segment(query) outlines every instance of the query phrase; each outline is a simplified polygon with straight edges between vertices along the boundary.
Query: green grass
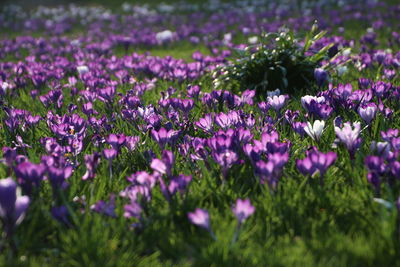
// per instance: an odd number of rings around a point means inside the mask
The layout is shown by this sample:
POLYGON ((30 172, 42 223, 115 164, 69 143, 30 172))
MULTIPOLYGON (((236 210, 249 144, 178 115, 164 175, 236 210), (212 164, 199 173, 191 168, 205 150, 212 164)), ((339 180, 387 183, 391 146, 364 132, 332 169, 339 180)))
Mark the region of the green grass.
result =
MULTIPOLYGON (((176 146, 166 146, 175 153, 176 163, 173 169, 174 174, 191 174, 194 178, 185 195, 174 197, 170 203, 166 201, 158 187, 153 191, 151 202, 146 205, 141 228, 131 227, 136 221, 123 218, 123 207, 128 201, 118 197, 116 201, 117 218, 112 218, 89 211, 89 206, 100 200, 108 200, 111 192, 117 194, 127 186, 126 176, 141 170, 152 171, 145 157, 145 152, 151 148, 159 157, 161 151, 158 145, 148 134, 142 132, 130 123, 119 118, 115 121, 111 132, 141 136, 139 148, 133 152, 124 151, 113 163, 113 180, 109 179, 108 164, 104 159, 99 166, 96 177, 93 181, 81 181, 85 169, 83 155, 99 151, 87 137, 84 151, 77 159, 81 163, 68 182, 70 186, 55 203, 50 185, 46 182, 36 191, 24 222, 18 227, 15 237, 18 251, 15 255, 9 248, 0 254, 0 266, 221 266, 400 266, 399 214, 395 208, 389 209, 373 201, 374 191, 366 179, 367 171, 363 161, 369 153, 369 144, 374 140, 380 140, 380 130, 400 127, 398 103, 388 105, 396 112, 392 119, 385 119, 380 113, 373 123, 371 135, 367 130, 362 133, 363 143, 353 162, 344 147, 333 149, 331 145, 335 138, 332 118, 327 121, 327 127, 318 145, 308 137, 301 138, 293 132, 287 124, 277 124, 277 130, 280 134, 280 140, 289 139, 292 144, 290 159, 284 170, 282 178, 277 189, 273 191, 258 182, 249 163, 235 166, 229 171, 228 178, 222 186, 220 167, 211 159, 208 167, 202 160, 194 163, 179 154, 176 146), (338 160, 325 176, 325 186, 320 188, 318 178, 303 177, 295 167, 295 159, 302 158, 310 145, 316 145, 322 151, 337 151, 338 160), (237 198, 250 198, 257 211, 243 225, 235 241, 237 222, 230 209, 237 198), (210 212, 212 228, 216 236, 216 241, 204 230, 189 223, 186 214, 198 207, 205 208, 210 212), (71 214, 69 218, 71 226, 67 226, 53 219, 50 212, 52 205, 67 205, 71 214), (71 200, 76 196, 85 196, 87 204, 82 213, 80 205, 71 200)), ((209 53, 206 47, 183 43, 149 49, 141 48, 129 50, 141 53, 148 51, 155 56, 170 56, 190 61, 193 52, 209 53)), ((38 137, 51 135, 43 120, 35 129, 18 132, 32 148, 28 149, 29 160, 37 163, 44 152, 38 137)), ((32 87, 27 87, 16 95, 5 100, 16 108, 22 108, 45 117, 48 110, 37 100, 32 102, 29 93, 32 87)), ((189 83, 159 81, 155 89, 146 93, 142 98, 144 104, 157 104, 161 92, 172 86, 178 89, 175 97, 184 94, 189 83)), ((377 68, 369 72, 360 72, 350 66, 350 73, 336 80, 337 83, 354 83, 360 77, 376 78, 377 68)), ((381 197, 393 203, 399 195, 400 190, 398 180, 393 187, 383 184, 381 197)), ((14 136, 6 130, 3 122, 5 115, 3 109, 0 113, 0 146, 10 146, 14 136)), ((198 100, 189 116, 191 121, 196 121, 210 110, 198 100)), ((300 104, 300 95, 292 95, 287 108, 302 111, 303 122, 305 113, 300 104)), ((60 112, 67 113, 67 103, 75 103, 80 107, 78 96, 72 96, 64 89, 64 105, 60 112)), ((212 91, 210 76, 206 76, 194 82, 201 85, 204 92, 212 91)), ((340 114, 345 120, 360 120, 355 112, 340 110, 340 114)), ((359 38, 361 29, 346 25, 348 37, 359 38)), ((100 114, 110 115, 110 110, 97 100, 95 107, 100 114)), ((246 112, 259 116, 263 116, 256 106, 246 108, 246 112)), ((190 128, 187 133, 192 136, 205 137, 202 133, 190 128)), ((6 177, 8 173, 7 167, 0 165, 0 177, 6 177)), ((228 108, 220 104, 215 112, 226 112, 228 108)), ((115 54, 122 57, 125 51, 118 49, 115 54)), ((117 92, 125 93, 129 88, 119 88, 117 92)), ((120 107, 114 102, 113 111, 119 111, 120 107)), ((260 133, 254 132, 255 137, 259 138, 260 133)), ((94 130, 88 129, 88 137, 94 130)), ((269 116, 276 116, 271 110, 269 116)), ((383 41, 386 32, 381 35, 383 41)), ((395 85, 400 85, 397 79, 395 85)))

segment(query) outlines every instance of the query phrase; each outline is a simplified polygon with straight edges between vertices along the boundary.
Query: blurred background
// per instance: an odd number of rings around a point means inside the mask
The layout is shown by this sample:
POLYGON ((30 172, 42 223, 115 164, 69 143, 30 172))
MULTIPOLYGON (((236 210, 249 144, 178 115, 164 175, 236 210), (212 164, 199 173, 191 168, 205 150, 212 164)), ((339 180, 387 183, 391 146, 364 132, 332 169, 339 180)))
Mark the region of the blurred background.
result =
MULTIPOLYGON (((61 5, 65 5, 73 3, 78 4, 99 5, 103 5, 109 7, 120 7, 123 3, 138 4, 148 4, 150 5, 160 3, 172 4, 181 1, 177 0, 169 0, 165 1, 161 0, 0 0, 0 5, 15 4, 23 6, 27 8, 31 8, 36 7, 39 5, 54 6, 61 5)), ((186 0, 183 2, 190 3, 204 3, 204 0, 186 0)), ((240 2, 237 0, 230 1, 228 0, 221 0, 218 2, 240 2)))
MULTIPOLYGON (((193 3, 198 4, 203 4, 209 1, 205 0, 139 0, 0 0, 0 6, 8 4, 15 4, 23 6, 26 8, 31 8, 36 7, 39 5, 54 6, 71 4, 72 3, 76 4, 95 5, 101 5, 109 7, 120 7, 123 3, 138 4, 145 4, 152 5, 162 3, 169 4, 173 4, 181 2, 187 4, 193 3)), ((227 3, 244 3, 251 2, 263 3, 263 2, 267 4, 271 2, 286 3, 290 3, 294 4, 299 5, 303 2, 313 3, 317 3, 322 6, 325 2, 328 3, 336 2, 340 5, 343 5, 347 3, 358 3, 365 2, 365 3, 373 1, 378 2, 379 0, 305 0, 279 0, 281 1, 273 0, 217 0, 218 2, 227 3)), ((400 0, 380 0, 386 2, 398 3, 400 0)))

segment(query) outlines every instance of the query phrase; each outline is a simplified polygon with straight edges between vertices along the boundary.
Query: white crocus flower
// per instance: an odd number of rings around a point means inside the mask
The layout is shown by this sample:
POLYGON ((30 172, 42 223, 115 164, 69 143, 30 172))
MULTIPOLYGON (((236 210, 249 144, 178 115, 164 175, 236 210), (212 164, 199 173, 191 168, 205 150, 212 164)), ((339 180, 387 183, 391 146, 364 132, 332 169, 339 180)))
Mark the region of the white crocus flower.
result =
POLYGON ((373 198, 373 201, 383 206, 388 209, 391 209, 395 206, 390 202, 381 198, 373 198))
POLYGON ((336 69, 339 77, 340 76, 341 76, 348 72, 348 67, 346 66, 338 66, 336 69))
POLYGON ((307 126, 305 127, 304 128, 305 131, 313 140, 318 142, 319 141, 325 126, 325 121, 321 120, 315 120, 312 126, 310 122, 307 122, 307 126))
POLYGON ((162 44, 172 40, 174 36, 174 33, 172 31, 168 30, 163 30, 165 31, 158 32, 156 35, 156 39, 158 42, 158 43, 162 44))
POLYGON ((79 65, 81 66, 77 66, 77 68, 76 68, 79 74, 82 75, 89 72, 89 68, 88 67, 84 65, 79 65))

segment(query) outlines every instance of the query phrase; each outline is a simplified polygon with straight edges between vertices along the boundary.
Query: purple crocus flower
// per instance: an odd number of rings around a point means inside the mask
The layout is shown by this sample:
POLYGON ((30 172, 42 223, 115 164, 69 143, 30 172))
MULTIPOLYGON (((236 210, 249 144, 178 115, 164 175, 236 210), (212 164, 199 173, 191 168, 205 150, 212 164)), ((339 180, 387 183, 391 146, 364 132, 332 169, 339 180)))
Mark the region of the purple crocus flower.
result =
POLYGON ((15 181, 11 178, 8 178, 0 180, 0 217, 2 221, 7 235, 12 235, 13 228, 21 223, 24 218, 25 213, 29 205, 30 200, 28 196, 17 196, 17 185, 15 181))
POLYGON ((154 128, 151 132, 151 135, 160 146, 162 149, 167 143, 171 143, 174 142, 177 138, 179 134, 179 131, 176 131, 172 129, 171 130, 167 130, 164 128, 160 128, 159 131, 154 130, 154 128))
POLYGON ((238 220, 239 222, 239 224, 241 224, 250 216, 255 212, 255 207, 251 205, 251 203, 249 199, 241 200, 243 199, 237 199, 236 203, 235 204, 232 208, 232 211, 238 220))
POLYGON ((183 112, 187 117, 187 115, 193 108, 194 106, 194 101, 191 99, 182 99, 180 104, 179 107, 183 112))
POLYGON ((302 137, 303 137, 305 133, 306 133, 304 129, 305 129, 306 126, 307 128, 307 123, 303 122, 293 122, 292 125, 293 130, 297 133, 302 137))
POLYGON ((40 120, 42 120, 42 117, 38 115, 34 116, 33 116, 30 114, 29 113, 26 117, 26 123, 30 126, 32 127, 33 126, 39 123, 40 120))
POLYGON ((229 128, 232 124, 232 122, 231 117, 227 114, 221 112, 221 113, 215 116, 215 121, 216 125, 224 129, 225 129, 229 128))
POLYGON ((144 171, 141 171, 137 172, 128 177, 127 176, 127 180, 133 184, 138 185, 144 185, 150 188, 152 188, 155 186, 157 179, 157 175, 153 175, 148 173, 144 171))
POLYGON ((396 179, 400 179, 400 163, 399 161, 395 161, 390 164, 390 169, 391 173, 396 179))
POLYGON ((21 148, 25 151, 26 148, 31 148, 31 146, 25 143, 24 142, 21 136, 17 135, 16 138, 16 142, 13 141, 12 143, 14 144, 15 148, 21 148))
POLYGON ((255 164, 256 174, 260 176, 261 183, 267 182, 271 189, 275 189, 282 174, 283 167, 287 162, 289 158, 289 154, 287 153, 274 153, 268 155, 268 161, 266 162, 262 160, 258 160, 255 164))
POLYGON ((114 148, 114 149, 119 151, 122 146, 124 145, 126 138, 127 137, 123 134, 111 134, 107 137, 106 142, 110 145, 114 148))
POLYGON ((319 96, 319 97, 308 95, 304 95, 306 96, 301 97, 301 103, 303 108, 309 112, 313 109, 311 107, 312 103, 316 103, 321 104, 325 102, 325 97, 323 96, 319 96))
POLYGON ((334 94, 335 99, 341 104, 347 105, 346 104, 346 102, 351 95, 353 91, 353 88, 351 84, 339 84, 337 87, 332 90, 334 94))
POLYGON ((262 113, 267 114, 270 107, 268 103, 269 102, 261 102, 257 104, 257 105, 261 112, 264 112, 262 113))
POLYGON ((382 131, 381 132, 382 139, 390 143, 392 140, 394 138, 398 136, 400 132, 399 129, 388 129, 386 132, 382 131))
POLYGON ((213 120, 211 114, 206 114, 204 118, 200 118, 198 122, 195 122, 195 126, 200 129, 201 129, 206 132, 211 133, 213 132, 213 120))
POLYGON ((71 226, 71 224, 68 218, 69 217, 69 213, 68 208, 64 205, 60 206, 53 207, 51 210, 51 213, 54 219, 55 219, 61 223, 62 223, 68 226, 71 226))
POLYGON ((193 212, 188 213, 188 217, 191 223, 210 231, 211 230, 210 223, 210 219, 208 211, 203 209, 198 208, 193 212))
POLYGON ((116 88, 113 86, 107 86, 106 88, 98 90, 98 99, 105 103, 109 104, 112 103, 116 92, 116 88))
POLYGON ((382 81, 378 81, 372 86, 372 90, 376 96, 380 99, 390 90, 392 86, 391 83, 386 83, 382 81))
POLYGON ((67 179, 72 175, 73 169, 70 165, 64 168, 58 168, 51 166, 49 167, 48 168, 48 178, 53 188, 54 191, 58 188, 65 189, 67 186, 66 179, 67 179))
POLYGON ((82 112, 89 117, 90 116, 94 113, 93 105, 92 102, 88 102, 82 105, 82 112))
POLYGON ((231 150, 225 150, 223 151, 216 151, 212 153, 212 155, 214 159, 222 168, 223 177, 226 178, 228 170, 233 166, 233 164, 237 163, 238 159, 239 159, 238 155, 235 151, 231 150))
POLYGON ((37 96, 39 93, 39 91, 35 89, 33 90, 32 91, 31 89, 30 94, 33 100, 35 100, 37 96))
POLYGON ((61 109, 60 108, 62 107, 63 103, 63 95, 61 90, 50 90, 47 95, 39 96, 40 101, 42 102, 44 106, 48 107, 51 104, 53 104, 55 108, 61 109))
POLYGON ((365 163, 370 171, 374 172, 378 174, 382 175, 385 173, 386 169, 386 165, 383 158, 376 156, 367 156, 365 159, 365 163))
POLYGON ((17 165, 14 169, 14 171, 16 175, 18 181, 25 193, 29 195, 30 194, 32 190, 32 186, 39 186, 39 183, 44 179, 44 175, 46 170, 46 166, 43 164, 35 164, 28 161, 26 161, 17 165))
POLYGON ((353 127, 352 127, 350 122, 346 122, 348 123, 344 123, 343 129, 335 126, 335 132, 338 139, 341 143, 345 144, 346 147, 350 154, 350 156, 353 160, 355 151, 358 149, 361 143, 361 138, 359 138, 360 133, 361 129, 361 125, 359 122, 353 123, 353 127))
POLYGON ((102 200, 99 201, 94 204, 90 207, 91 210, 98 213, 115 218, 116 217, 115 208, 115 196, 116 195, 112 194, 110 195, 110 199, 108 203, 102 200))
POLYGON ((306 153, 306 158, 297 160, 296 163, 298 170, 304 175, 308 175, 312 176, 318 171, 320 175, 320 183, 323 187, 323 178, 327 170, 336 160, 337 156, 335 152, 331 152, 325 153, 320 152, 314 147, 306 153))
MULTIPOLYGON (((148 176, 153 180, 140 183, 138 182, 132 182, 132 185, 129 186, 122 191, 120 192, 120 196, 123 197, 128 198, 133 202, 135 202, 139 200, 139 199, 143 201, 147 201, 147 202, 151 200, 151 193, 152 193, 151 189, 152 189, 154 185, 149 183, 154 183, 155 185, 155 181, 156 177, 152 176, 148 176), (138 198, 141 196, 143 198, 138 198)), ((133 177, 129 177, 128 179, 132 178, 133 177)), ((132 175, 133 176, 136 174, 132 175)))
POLYGON ((198 85, 190 86, 192 85, 188 86, 187 93, 188 97, 194 98, 198 99, 197 98, 199 94, 201 89, 198 85))
POLYGON ((2 150, 4 159, 0 160, 0 162, 1 162, 5 163, 8 167, 12 167, 13 164, 17 156, 17 152, 15 148, 5 147, 3 147, 2 150))
POLYGON ((284 114, 286 121, 290 124, 291 124, 299 117, 300 111, 297 110, 295 111, 288 109, 287 109, 284 114))
POLYGON ((367 89, 372 82, 372 81, 366 78, 359 78, 358 83, 360 89, 367 89))
POLYGON ((370 151, 373 152, 374 152, 380 156, 387 158, 390 154, 391 146, 389 142, 378 142, 372 141, 370 147, 370 151))
POLYGON ((326 119, 333 113, 333 109, 330 105, 329 103, 324 96, 319 96, 319 97, 307 95, 301 98, 301 102, 303 107, 304 108, 310 113, 319 117, 322 119, 326 119))
POLYGON ((365 159, 365 163, 369 171, 368 176, 367 174, 367 179, 370 184, 374 186, 377 195, 381 194, 380 193, 380 186, 382 181, 381 180, 382 176, 386 173, 387 167, 385 163, 383 158, 378 156, 367 156, 365 159))
POLYGON ((189 175, 189 176, 181 174, 179 176, 175 177, 172 178, 170 182, 168 187, 169 195, 173 195, 177 192, 179 192, 182 194, 183 194, 188 186, 192 179, 192 176, 189 175))
POLYGON ((316 68, 314 71, 314 78, 316 79, 318 87, 322 87, 324 85, 328 78, 328 74, 324 69, 320 68, 316 68))
POLYGON ((253 99, 255 95, 256 91, 254 90, 245 90, 242 94, 241 99, 241 103, 244 104, 253 105, 254 102, 253 99))

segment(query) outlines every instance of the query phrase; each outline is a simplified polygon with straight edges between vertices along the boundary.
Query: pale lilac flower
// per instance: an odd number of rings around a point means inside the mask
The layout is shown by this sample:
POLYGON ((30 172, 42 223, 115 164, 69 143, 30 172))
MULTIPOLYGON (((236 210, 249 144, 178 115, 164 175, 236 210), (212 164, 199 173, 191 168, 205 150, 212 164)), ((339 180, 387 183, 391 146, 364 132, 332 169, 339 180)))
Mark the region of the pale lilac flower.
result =
POLYGON ((175 158, 173 153, 171 151, 165 150, 162 153, 162 158, 161 160, 157 158, 152 159, 151 166, 152 169, 157 172, 161 174, 166 174, 169 176, 171 175, 171 171, 173 166, 175 162, 175 158))
POLYGON ((277 112, 280 113, 278 112, 282 109, 286 102, 289 97, 287 96, 289 95, 278 95, 280 96, 275 95, 274 96, 268 97, 267 100, 268 104, 277 112))
POLYGON ((105 159, 109 160, 110 162, 117 156, 118 152, 116 149, 112 148, 108 149, 109 148, 105 148, 103 151, 103 155, 105 159))
POLYGON ((126 136, 125 142, 125 146, 127 147, 129 151, 134 151, 137 147, 140 140, 141 139, 137 136, 126 136))
POLYGON ((122 215, 126 218, 130 218, 132 217, 136 218, 140 218, 140 215, 142 211, 142 207, 137 203, 133 201, 132 201, 128 204, 124 205, 124 215, 122 215))
POLYGON ((353 123, 353 128, 350 122, 345 122, 343 128, 336 127, 335 125, 335 132, 338 139, 341 143, 345 144, 346 147, 350 154, 351 158, 353 158, 355 152, 359 147, 361 143, 361 138, 359 138, 359 137, 361 130, 361 125, 359 122, 353 123))
POLYGON ((92 153, 94 154, 86 154, 84 157, 84 159, 86 167, 86 171, 83 177, 82 178, 83 180, 92 179, 95 177, 97 166, 99 165, 101 157, 100 153, 96 152, 92 153))
POLYGON ((367 103, 369 104, 362 105, 359 107, 358 112, 361 118, 368 124, 370 124, 373 119, 375 118, 377 110, 377 107, 375 103, 367 103))
POLYGON ((188 217, 191 223, 192 223, 200 227, 210 230, 210 219, 208 211, 198 208, 193 212, 188 213, 188 217))
POLYGON ((249 199, 241 200, 243 199, 237 199, 236 203, 235 204, 232 208, 232 211, 238 220, 240 225, 243 221, 244 221, 255 212, 255 207, 251 205, 251 203, 249 199))

